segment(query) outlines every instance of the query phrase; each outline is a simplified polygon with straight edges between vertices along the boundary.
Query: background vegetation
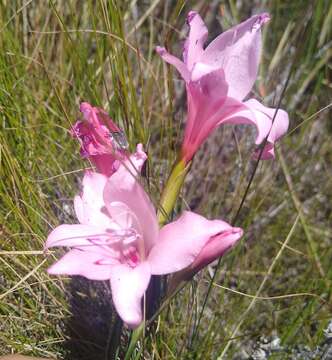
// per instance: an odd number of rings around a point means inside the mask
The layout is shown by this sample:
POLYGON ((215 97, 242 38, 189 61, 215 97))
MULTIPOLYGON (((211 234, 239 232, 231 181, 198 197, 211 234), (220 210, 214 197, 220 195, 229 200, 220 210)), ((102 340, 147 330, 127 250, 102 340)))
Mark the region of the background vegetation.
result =
MULTIPOLYGON (((243 199, 244 201, 235 223, 246 231, 242 242, 216 266, 212 265, 198 275, 171 303, 158 319, 157 324, 136 350, 148 359, 249 359, 263 353, 270 358, 295 358, 297 350, 312 359, 327 356, 329 342, 324 331, 331 320, 332 242, 331 228, 332 186, 331 104, 332 86, 332 4, 330 0, 193 1, 174 0, 128 1, 1 0, 0 5, 0 173, 0 355, 15 352, 30 355, 75 359, 111 359, 117 342, 108 284, 75 279, 49 277, 45 270, 60 253, 44 256, 41 248, 50 229, 64 222, 74 222, 72 199, 77 190, 85 168, 90 166, 80 158, 77 143, 69 137, 69 129, 79 115, 78 106, 82 100, 104 107, 126 131, 132 148, 142 141, 150 154, 146 175, 149 180, 151 196, 157 201, 164 181, 176 156, 177 147, 181 139, 185 114, 185 97, 183 85, 177 73, 161 61, 154 51, 156 44, 165 45, 174 53, 180 54, 186 32, 185 17, 190 8, 198 10, 209 26, 211 40, 223 30, 260 11, 268 11, 273 18, 264 31, 264 50, 255 96, 270 106, 280 103, 290 113, 291 129, 278 147, 276 161, 260 162, 252 182, 256 162, 252 158, 254 133, 247 127, 224 127, 215 132, 197 155, 174 215, 182 209, 189 208, 208 217, 219 217, 232 222, 243 199)), ((119 358, 123 358, 129 333, 124 331, 120 338, 119 358)))

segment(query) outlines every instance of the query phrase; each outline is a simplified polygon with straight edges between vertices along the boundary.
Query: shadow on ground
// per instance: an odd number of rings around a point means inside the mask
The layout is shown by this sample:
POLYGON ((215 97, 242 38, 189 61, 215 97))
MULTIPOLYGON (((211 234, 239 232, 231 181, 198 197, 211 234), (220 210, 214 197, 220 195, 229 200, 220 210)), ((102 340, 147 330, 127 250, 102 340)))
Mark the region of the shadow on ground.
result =
POLYGON ((108 282, 92 281, 78 276, 73 278, 68 286, 68 299, 72 315, 68 320, 66 326, 67 328, 66 333, 68 340, 65 344, 66 354, 67 352, 66 360, 109 360, 117 358, 116 348, 121 336, 122 323, 116 314, 111 299, 111 291, 108 282))

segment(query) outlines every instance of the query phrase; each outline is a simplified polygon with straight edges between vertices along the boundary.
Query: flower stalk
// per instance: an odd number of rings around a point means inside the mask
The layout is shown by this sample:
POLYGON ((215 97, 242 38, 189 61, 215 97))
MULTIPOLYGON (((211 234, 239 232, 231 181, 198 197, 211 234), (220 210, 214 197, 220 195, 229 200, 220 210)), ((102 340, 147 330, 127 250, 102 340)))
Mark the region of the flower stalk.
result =
POLYGON ((158 220, 160 226, 163 226, 169 219, 174 208, 185 179, 185 178, 189 171, 191 166, 191 161, 187 163, 183 158, 178 158, 173 167, 162 192, 159 207, 157 212, 157 216, 158 220))

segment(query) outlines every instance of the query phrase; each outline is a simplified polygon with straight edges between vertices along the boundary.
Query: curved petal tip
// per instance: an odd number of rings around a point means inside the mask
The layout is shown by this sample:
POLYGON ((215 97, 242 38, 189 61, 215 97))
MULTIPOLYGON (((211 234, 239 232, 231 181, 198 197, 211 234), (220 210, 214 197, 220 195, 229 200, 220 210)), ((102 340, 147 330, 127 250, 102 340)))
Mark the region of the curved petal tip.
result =
POLYGON ((157 53, 161 56, 162 56, 167 52, 165 48, 160 46, 157 46, 155 50, 156 50, 157 53))
POLYGON ((190 23, 198 13, 195 11, 190 11, 187 16, 187 23, 190 24, 190 23))
POLYGON ((255 30, 261 29, 259 28, 270 20, 271 18, 269 14, 267 13, 257 14, 257 18, 252 27, 254 31, 255 30))
POLYGON ((92 106, 87 102, 81 102, 80 105, 80 112, 85 113, 83 112, 88 111, 92 109, 92 106))

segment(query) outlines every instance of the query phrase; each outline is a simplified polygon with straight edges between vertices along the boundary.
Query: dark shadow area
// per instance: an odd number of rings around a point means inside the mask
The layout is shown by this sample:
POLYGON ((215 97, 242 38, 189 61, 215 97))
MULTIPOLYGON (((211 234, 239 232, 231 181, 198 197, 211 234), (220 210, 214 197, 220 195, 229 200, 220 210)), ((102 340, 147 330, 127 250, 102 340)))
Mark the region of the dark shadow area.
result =
MULTIPOLYGON (((160 301, 164 298, 166 291, 166 276, 156 276, 152 275, 149 285, 146 292, 146 307, 145 305, 146 313, 146 320, 150 320, 153 315, 157 312, 161 305, 162 301, 160 301)), ((147 331, 150 331, 154 324, 150 324, 150 325, 147 331)))
POLYGON ((126 333, 121 338, 122 326, 122 322, 117 315, 112 304, 110 286, 108 282, 98 281, 92 281, 81 277, 77 276, 72 278, 67 291, 68 300, 72 316, 67 320, 66 327, 66 334, 68 339, 64 346, 67 354, 66 359, 71 360, 111 360, 117 358, 116 350, 120 341, 125 341, 126 333))
MULTIPOLYGON (((78 276, 73 277, 66 290, 70 310, 72 315, 65 323, 65 333, 68 339, 64 344, 64 348, 66 352, 66 360, 105 360, 122 359, 129 341, 130 331, 124 326, 122 321, 117 314, 112 303, 111 291, 109 282, 105 281, 94 281, 78 276)), ((147 318, 150 318, 160 306, 160 298, 164 293, 166 282, 165 277, 157 277, 153 276, 146 294, 147 306, 146 305, 147 318)), ((155 323, 146 330, 151 331, 156 324, 155 323)))

